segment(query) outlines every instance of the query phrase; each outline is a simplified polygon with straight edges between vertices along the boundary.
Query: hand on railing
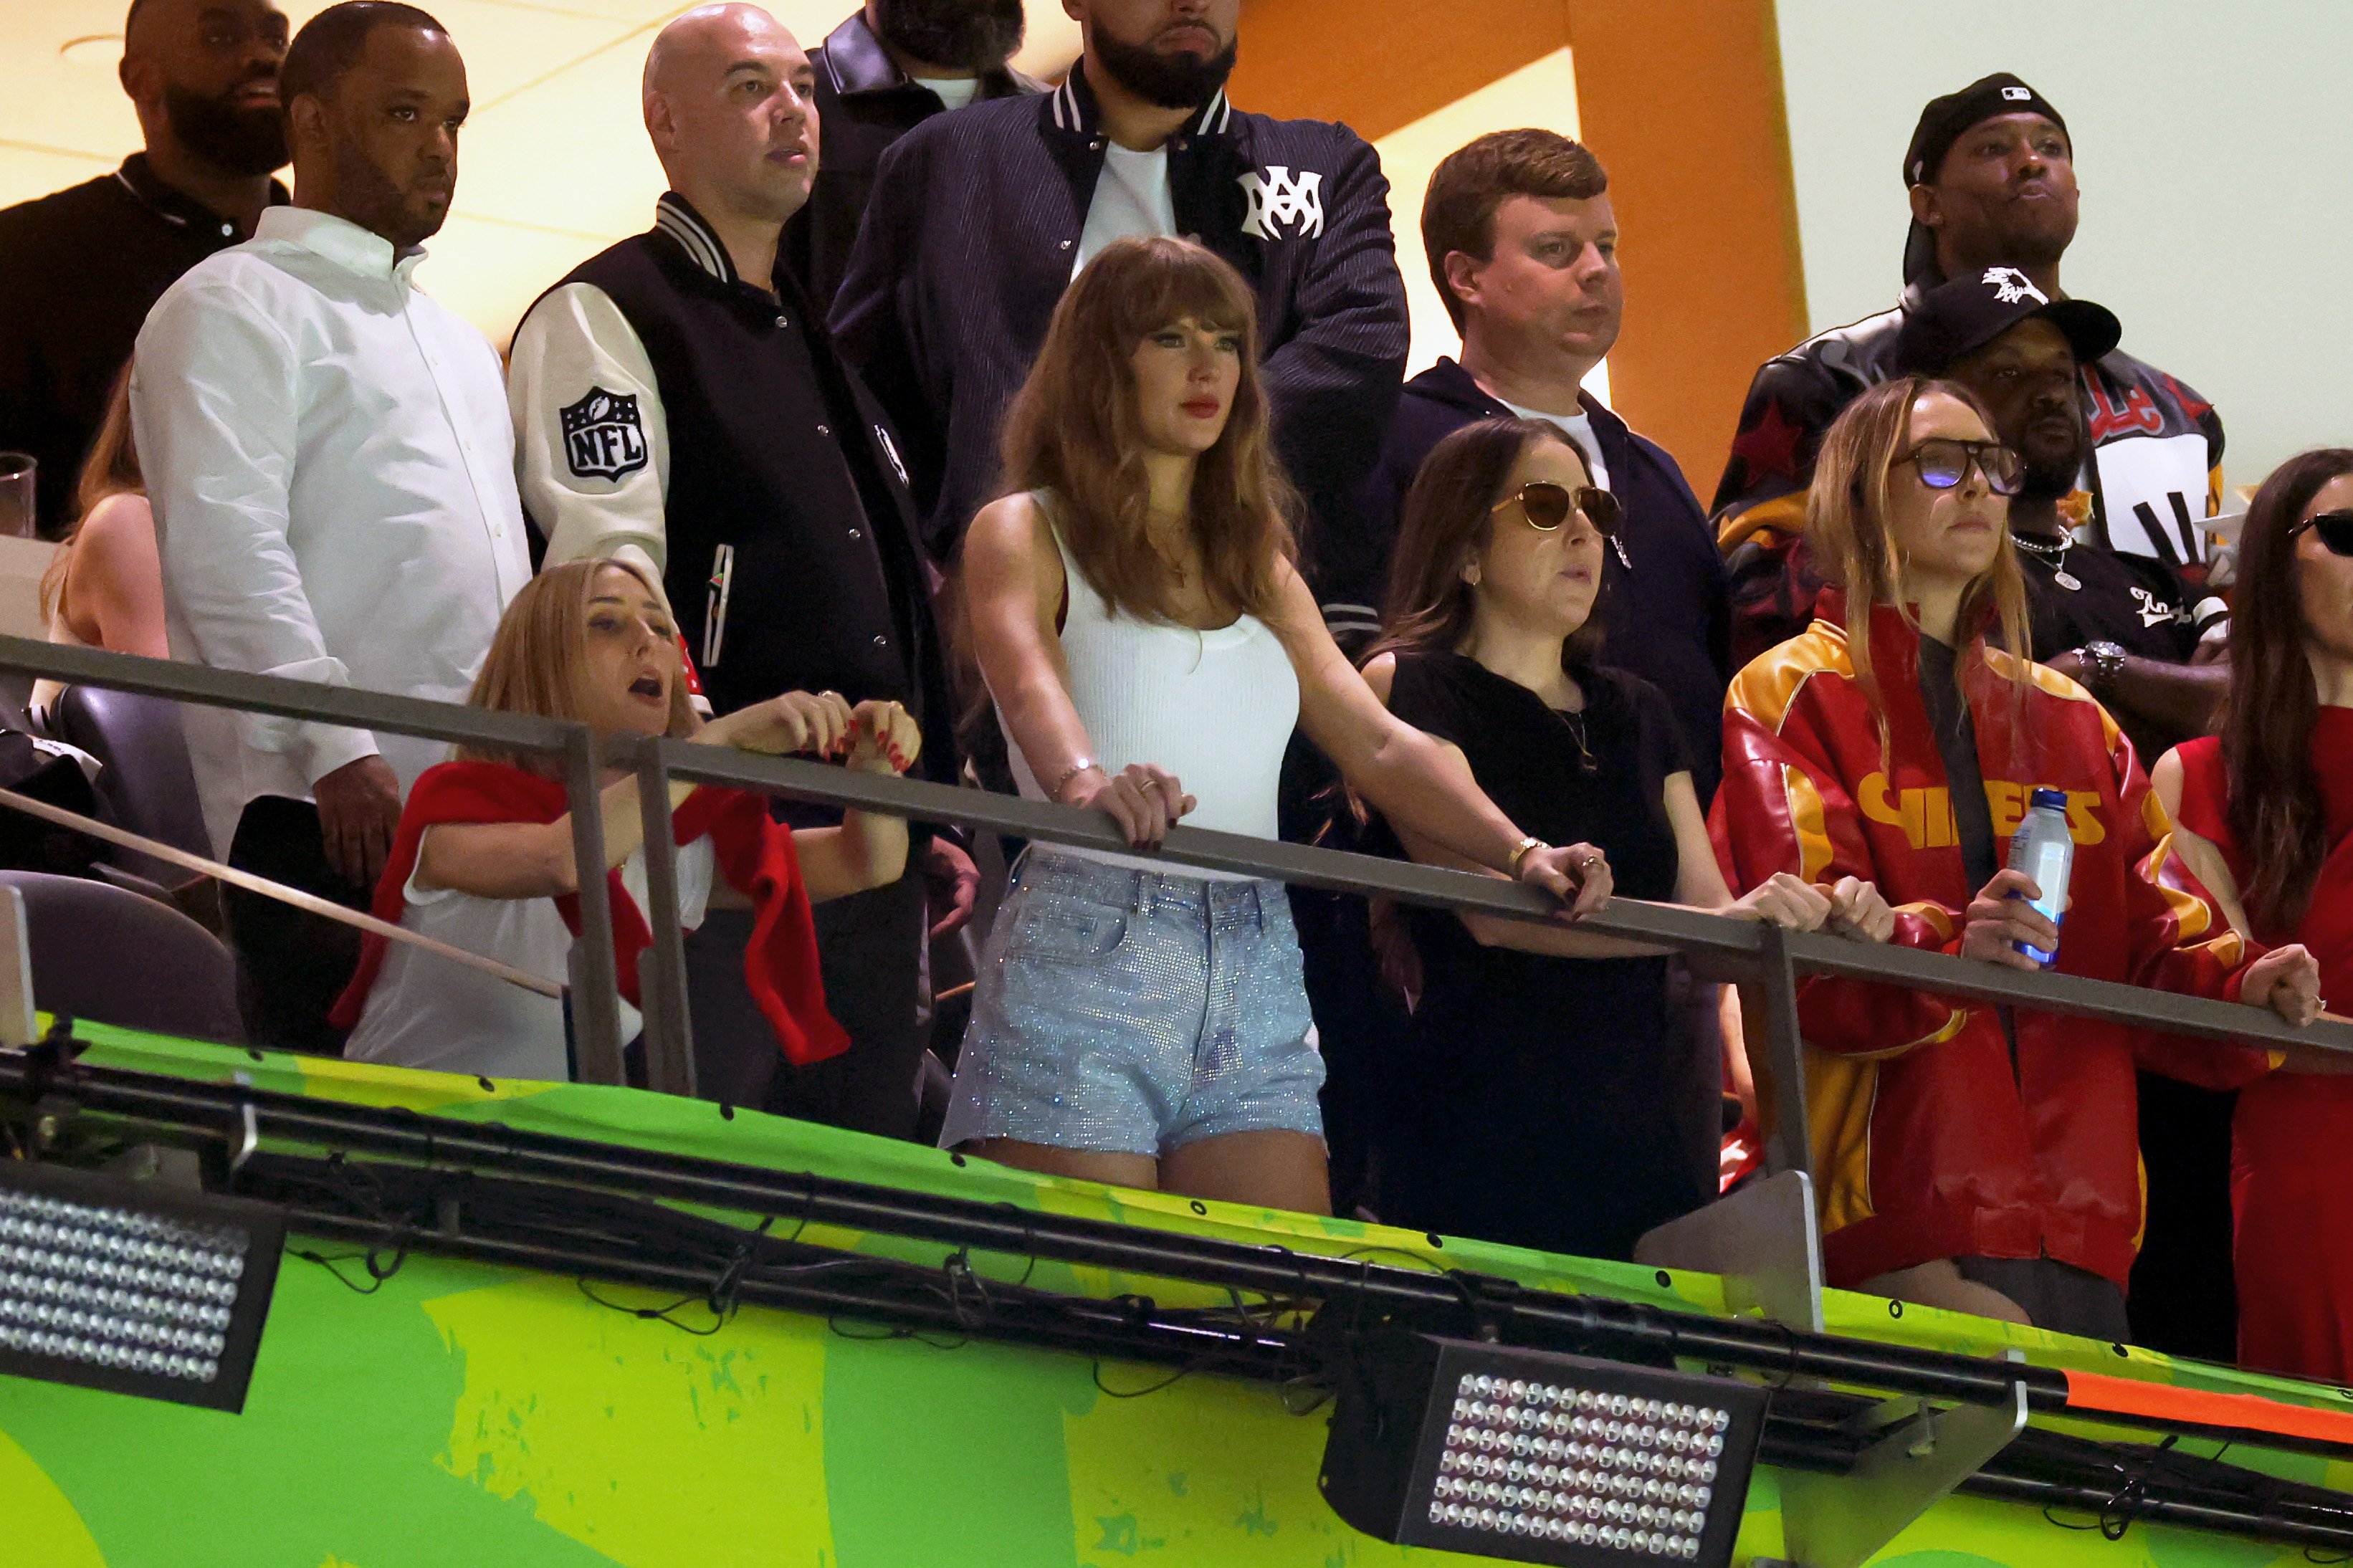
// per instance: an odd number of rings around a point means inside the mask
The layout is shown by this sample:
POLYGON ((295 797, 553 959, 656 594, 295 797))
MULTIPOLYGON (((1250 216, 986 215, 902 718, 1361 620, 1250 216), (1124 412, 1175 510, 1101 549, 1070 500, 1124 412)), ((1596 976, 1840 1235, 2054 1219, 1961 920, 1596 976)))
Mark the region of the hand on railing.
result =
POLYGON ((2255 961, 2247 971, 2241 984, 2241 1000, 2252 1005, 2267 1005, 2290 1024, 2305 1026, 2317 1019, 2322 1010, 2318 963, 2300 943, 2277 947, 2255 961))
POLYGON ((694 742, 776 755, 805 752, 835 760, 849 753, 857 723, 853 709, 838 692, 788 692, 712 720, 690 738, 694 742))
POLYGON ((1893 938, 1895 913, 1873 882, 1850 876, 1841 879, 1827 890, 1832 907, 1822 929, 1841 936, 1863 942, 1883 943, 1893 938))
POLYGON ((1077 770, 1061 785, 1057 795, 1061 804, 1085 809, 1100 809, 1111 816, 1134 849, 1158 849, 1176 823, 1195 809, 1198 801, 1184 792, 1178 778, 1155 764, 1131 763, 1115 777, 1092 762, 1077 770))
POLYGON ((923 745, 920 729, 906 710, 897 701, 872 700, 859 704, 852 711, 852 726, 845 765, 854 770, 895 775, 904 773, 919 756, 923 745))
POLYGON ((1522 855, 1514 869, 1516 880, 1544 889, 1567 906, 1560 918, 1570 922, 1598 910, 1607 902, 1614 888, 1613 874, 1603 851, 1591 844, 1579 843, 1563 847, 1540 846, 1522 855))
POLYGON ((1776 872, 1761 884, 1718 911, 1728 916, 1775 925, 1789 930, 1810 931, 1820 929, 1830 916, 1833 903, 1828 890, 1818 887, 1791 873, 1776 872))

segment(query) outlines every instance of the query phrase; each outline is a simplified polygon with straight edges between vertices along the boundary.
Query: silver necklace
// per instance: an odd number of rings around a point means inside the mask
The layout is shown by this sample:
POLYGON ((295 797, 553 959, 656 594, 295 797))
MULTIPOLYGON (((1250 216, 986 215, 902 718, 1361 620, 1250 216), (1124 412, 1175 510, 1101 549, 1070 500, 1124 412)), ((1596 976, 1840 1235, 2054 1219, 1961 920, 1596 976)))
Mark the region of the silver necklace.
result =
POLYGON ((2083 585, 2080 580, 2065 569, 2066 559, 2075 542, 2072 535, 2063 536, 2056 544, 2024 534, 2013 534, 2013 542, 2021 550, 2053 565, 2053 582, 2063 590, 2071 592, 2080 591, 2083 585))

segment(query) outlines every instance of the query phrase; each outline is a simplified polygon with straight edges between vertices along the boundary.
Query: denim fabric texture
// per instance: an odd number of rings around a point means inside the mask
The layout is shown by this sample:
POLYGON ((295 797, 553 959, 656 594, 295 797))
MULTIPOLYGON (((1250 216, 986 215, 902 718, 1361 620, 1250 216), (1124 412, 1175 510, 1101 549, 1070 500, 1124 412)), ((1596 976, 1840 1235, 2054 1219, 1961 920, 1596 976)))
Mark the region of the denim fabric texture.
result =
POLYGON ((1024 857, 984 948, 970 1027, 964 1041, 942 1145, 997 1137, 1089 1152, 1155 1155, 1208 1136, 1278 1129, 1323 1135, 1318 1093, 1324 1079, 1288 899, 1279 882, 1213 881, 1103 865, 1036 847, 1024 857))

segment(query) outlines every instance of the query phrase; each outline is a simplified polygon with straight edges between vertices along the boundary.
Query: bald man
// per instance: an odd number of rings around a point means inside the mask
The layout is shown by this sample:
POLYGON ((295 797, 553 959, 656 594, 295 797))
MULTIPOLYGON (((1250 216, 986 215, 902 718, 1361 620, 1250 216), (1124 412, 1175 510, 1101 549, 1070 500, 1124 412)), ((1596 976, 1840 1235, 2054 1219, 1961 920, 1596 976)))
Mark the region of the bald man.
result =
POLYGON ((289 162, 276 82, 289 37, 287 17, 267 0, 136 0, 128 13, 119 80, 136 108, 144 146, 115 172, 0 212, 0 448, 31 453, 37 460, 37 506, 42 532, 52 535, 70 521, 77 474, 142 321, 162 292, 197 262, 251 236, 261 211, 290 197, 270 174, 289 162))
MULTIPOLYGON (((905 469, 879 406, 839 359, 821 319, 777 260, 782 226, 808 199, 819 147, 811 62, 789 32, 757 6, 719 4, 687 12, 659 33, 646 60, 643 120, 671 188, 657 203, 654 227, 589 259, 534 303, 516 332, 509 372, 522 495, 553 562, 610 556, 640 564, 662 583, 711 707, 723 713, 794 689, 905 702, 924 727, 921 774, 948 782, 957 774, 949 701, 905 469)), ((690 945, 701 1090, 707 1096, 898 1137, 913 1131, 921 1050, 917 1007, 926 926, 925 878, 819 906, 818 924, 828 1004, 854 1039, 849 1053, 807 1068, 787 1068, 741 987, 742 930, 716 912, 690 945)), ((941 921, 956 924, 970 909, 971 864, 952 842, 934 838, 923 865, 943 889, 941 921)))

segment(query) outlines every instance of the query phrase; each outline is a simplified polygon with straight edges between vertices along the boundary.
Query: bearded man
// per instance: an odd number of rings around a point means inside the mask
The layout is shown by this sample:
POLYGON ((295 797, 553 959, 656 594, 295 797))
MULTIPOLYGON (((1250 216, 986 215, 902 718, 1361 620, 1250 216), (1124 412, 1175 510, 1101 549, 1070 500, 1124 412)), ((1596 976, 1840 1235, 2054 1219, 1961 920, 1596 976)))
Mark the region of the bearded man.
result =
POLYGON ((268 0, 135 0, 128 13, 119 80, 136 109, 145 148, 111 173, 0 212, 0 447, 35 457, 40 531, 53 538, 70 520, 77 476, 145 314, 167 288, 198 261, 250 237, 264 208, 290 199, 271 175, 290 159, 277 83, 289 37, 288 18, 268 0))
POLYGON ((973 512, 994 494, 1000 413, 1027 374, 1063 289, 1091 258, 1115 238, 1140 235, 1190 236, 1237 266, 1255 290, 1277 451, 1306 501, 1311 585, 1322 535, 1352 527, 1351 488, 1376 459, 1400 384, 1409 335, 1383 177, 1375 150, 1344 125, 1248 113, 1229 104, 1223 87, 1236 58, 1240 0, 1064 0, 1082 28, 1083 56, 1051 95, 978 103, 915 126, 886 153, 831 319, 842 349, 889 408, 902 435, 931 551, 948 560, 973 512))

